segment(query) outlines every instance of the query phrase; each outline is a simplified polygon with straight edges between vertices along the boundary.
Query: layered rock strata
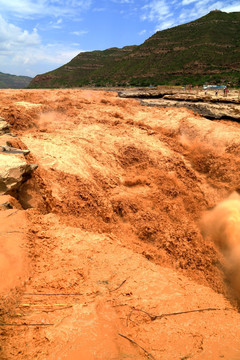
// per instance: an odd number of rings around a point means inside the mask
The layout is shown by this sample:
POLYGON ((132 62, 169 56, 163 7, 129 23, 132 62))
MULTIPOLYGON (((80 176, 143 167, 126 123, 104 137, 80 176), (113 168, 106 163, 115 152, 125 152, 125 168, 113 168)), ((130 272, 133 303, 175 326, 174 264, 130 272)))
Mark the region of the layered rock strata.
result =
POLYGON ((32 172, 37 168, 37 164, 28 164, 23 155, 27 155, 29 152, 29 150, 24 150, 20 149, 10 146, 11 142, 9 139, 11 139, 12 135, 10 132, 10 127, 8 123, 2 118, 0 118, 0 195, 8 194, 17 189, 30 177, 32 172))

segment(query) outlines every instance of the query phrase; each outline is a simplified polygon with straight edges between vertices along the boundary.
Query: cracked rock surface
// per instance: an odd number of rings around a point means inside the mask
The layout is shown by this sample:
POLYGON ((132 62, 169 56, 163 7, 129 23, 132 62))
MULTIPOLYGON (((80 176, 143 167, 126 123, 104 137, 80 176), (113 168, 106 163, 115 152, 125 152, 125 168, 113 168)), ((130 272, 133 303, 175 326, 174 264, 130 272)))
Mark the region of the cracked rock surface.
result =
POLYGON ((37 165, 29 164, 22 158, 11 154, 0 154, 0 195, 6 194, 13 190, 17 189, 30 175, 37 167, 37 165))

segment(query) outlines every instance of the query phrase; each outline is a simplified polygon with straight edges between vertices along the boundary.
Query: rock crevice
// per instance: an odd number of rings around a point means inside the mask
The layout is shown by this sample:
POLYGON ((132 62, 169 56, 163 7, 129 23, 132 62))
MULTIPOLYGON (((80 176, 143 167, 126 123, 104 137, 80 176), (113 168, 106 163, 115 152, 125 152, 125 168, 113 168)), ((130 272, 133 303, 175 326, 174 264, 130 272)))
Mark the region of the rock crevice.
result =
POLYGON ((10 129, 10 125, 0 116, 0 195, 5 195, 19 189, 24 182, 31 177, 31 173, 38 167, 36 164, 28 164, 24 156, 28 154, 31 151, 27 150, 18 149, 9 145, 8 138, 7 134, 11 137, 10 129))

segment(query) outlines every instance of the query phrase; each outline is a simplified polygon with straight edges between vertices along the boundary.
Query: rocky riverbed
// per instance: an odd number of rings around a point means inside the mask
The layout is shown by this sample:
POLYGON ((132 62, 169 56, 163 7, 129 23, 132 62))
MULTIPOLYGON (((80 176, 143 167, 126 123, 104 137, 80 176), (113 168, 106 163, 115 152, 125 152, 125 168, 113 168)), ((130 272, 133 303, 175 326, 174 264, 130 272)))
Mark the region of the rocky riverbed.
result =
POLYGON ((176 89, 166 88, 164 89, 144 89, 124 90, 119 92, 119 97, 134 98, 141 99, 141 104, 149 106, 172 107, 184 107, 192 110, 200 115, 210 119, 230 119, 236 121, 240 121, 240 91, 231 89, 227 96, 224 95, 223 90, 220 90, 216 95, 216 91, 212 90, 208 90, 206 94, 204 90, 192 90, 191 91, 176 89))

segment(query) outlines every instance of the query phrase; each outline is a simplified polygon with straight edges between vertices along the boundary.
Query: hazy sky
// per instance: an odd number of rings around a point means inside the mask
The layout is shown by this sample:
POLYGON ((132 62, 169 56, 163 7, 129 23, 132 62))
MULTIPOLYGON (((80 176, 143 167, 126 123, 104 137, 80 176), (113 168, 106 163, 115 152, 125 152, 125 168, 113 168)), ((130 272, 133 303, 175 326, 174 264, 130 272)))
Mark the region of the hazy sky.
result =
POLYGON ((52 70, 68 62, 81 51, 101 50, 112 47, 121 47, 134 44, 139 45, 158 30, 161 30, 194 20, 206 14, 211 10, 218 9, 228 12, 240 11, 240 0, 224 0, 220 1, 210 0, 0 0, 0 72, 18 75, 25 75, 32 76, 52 70))

